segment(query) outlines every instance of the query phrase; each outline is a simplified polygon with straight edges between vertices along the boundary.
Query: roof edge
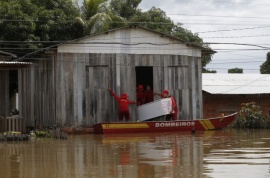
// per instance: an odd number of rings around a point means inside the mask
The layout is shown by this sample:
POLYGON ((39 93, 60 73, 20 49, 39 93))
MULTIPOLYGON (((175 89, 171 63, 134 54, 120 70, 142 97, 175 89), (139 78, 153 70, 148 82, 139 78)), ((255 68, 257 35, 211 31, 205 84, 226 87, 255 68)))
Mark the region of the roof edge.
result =
POLYGON ((190 42, 186 42, 170 34, 168 34, 160 32, 144 27, 137 25, 131 25, 123 27, 112 29, 102 32, 89 35, 79 38, 65 41, 48 47, 40 49, 34 52, 27 54, 24 56, 19 58, 18 60, 22 60, 26 57, 30 55, 38 53, 42 51, 50 49, 54 47, 57 47, 61 45, 70 43, 74 42, 87 38, 103 34, 108 34, 108 33, 123 29, 134 28, 134 29, 139 28, 152 32, 158 34, 162 37, 167 37, 178 41, 188 46, 198 48, 202 50, 202 54, 213 54, 217 52, 213 50, 208 48, 206 48, 201 46, 190 42))
POLYGON ((134 29, 138 28, 142 29, 158 34, 162 37, 167 37, 171 39, 176 40, 190 47, 195 47, 201 49, 203 53, 212 54, 218 53, 217 52, 209 48, 204 47, 197 44, 192 43, 190 42, 186 42, 170 34, 162 33, 164 32, 159 32, 155 30, 148 28, 137 25, 130 25, 128 26, 122 27, 113 29, 106 31, 94 34, 89 35, 76 39, 67 41, 64 43, 58 44, 60 45, 77 41, 87 38, 103 34, 108 34, 108 33, 123 29, 134 28, 134 29))
POLYGON ((2 51, 0 49, 0 54, 7 56, 11 56, 13 58, 17 58, 17 56, 18 55, 14 54, 8 52, 2 51))

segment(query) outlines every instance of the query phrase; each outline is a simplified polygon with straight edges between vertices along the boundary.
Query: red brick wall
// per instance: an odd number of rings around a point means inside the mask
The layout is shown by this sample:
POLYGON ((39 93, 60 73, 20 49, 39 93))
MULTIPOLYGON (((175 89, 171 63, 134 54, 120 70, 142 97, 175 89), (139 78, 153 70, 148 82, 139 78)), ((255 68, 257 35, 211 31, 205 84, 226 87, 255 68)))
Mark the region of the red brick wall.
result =
POLYGON ((264 95, 218 95, 220 94, 214 95, 205 92, 203 92, 203 117, 206 118, 210 118, 220 116, 221 113, 228 114, 230 114, 234 112, 238 112, 240 110, 241 104, 242 103, 252 102, 256 102, 261 108, 264 114, 265 114, 269 115, 270 107, 270 94, 264 95))

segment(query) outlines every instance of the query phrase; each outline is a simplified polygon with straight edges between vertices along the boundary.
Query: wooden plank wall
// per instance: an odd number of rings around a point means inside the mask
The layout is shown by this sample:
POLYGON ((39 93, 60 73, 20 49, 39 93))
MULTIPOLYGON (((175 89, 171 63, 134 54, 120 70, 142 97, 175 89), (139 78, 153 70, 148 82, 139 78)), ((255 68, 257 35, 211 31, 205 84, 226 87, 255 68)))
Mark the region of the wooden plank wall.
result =
POLYGON ((26 126, 36 127, 39 128, 57 125, 57 124, 61 124, 56 118, 56 111, 57 113, 56 104, 56 90, 55 85, 56 81, 55 74, 55 66, 54 55, 46 55, 42 56, 37 56, 38 60, 32 60, 33 64, 31 68, 21 69, 18 71, 19 83, 18 81, 19 89, 19 106, 20 116, 26 119, 26 126))
MULTIPOLYGON (((59 53, 51 56, 43 57, 43 60, 36 61, 34 66, 30 69, 21 69, 20 74, 19 90, 22 100, 21 104, 22 114, 27 120, 26 124, 32 125, 36 122, 37 126, 44 127, 55 125, 68 126, 73 126, 92 125, 99 122, 108 122, 117 121, 117 102, 109 95, 108 88, 111 88, 119 95, 124 92, 128 94, 130 100, 135 100, 136 93, 136 79, 135 66, 153 66, 153 87, 156 92, 160 92, 166 89, 170 90, 172 94, 176 99, 179 109, 179 119, 194 119, 202 117, 201 70, 201 63, 200 58, 194 57, 170 55, 106 54, 81 54, 59 53)), ((130 107, 132 120, 136 121, 136 105, 130 107)))

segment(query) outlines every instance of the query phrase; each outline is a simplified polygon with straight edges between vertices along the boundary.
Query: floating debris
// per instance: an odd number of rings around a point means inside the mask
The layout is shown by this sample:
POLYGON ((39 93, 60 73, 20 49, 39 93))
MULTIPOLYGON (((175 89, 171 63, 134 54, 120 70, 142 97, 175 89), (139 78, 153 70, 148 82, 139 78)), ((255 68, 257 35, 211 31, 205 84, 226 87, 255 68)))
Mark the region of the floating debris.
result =
POLYGON ((56 129, 43 131, 35 130, 37 131, 31 131, 30 133, 31 137, 46 138, 54 138, 63 139, 67 139, 67 133, 66 133, 61 130, 57 128, 56 129))
POLYGON ((54 129, 53 132, 54 138, 65 139, 67 139, 67 133, 66 133, 59 129, 54 129))
POLYGON ((27 134, 22 134, 19 132, 11 131, 13 132, 9 131, 11 132, 4 132, 4 134, 0 133, 0 141, 25 141, 29 140, 29 135, 27 134))

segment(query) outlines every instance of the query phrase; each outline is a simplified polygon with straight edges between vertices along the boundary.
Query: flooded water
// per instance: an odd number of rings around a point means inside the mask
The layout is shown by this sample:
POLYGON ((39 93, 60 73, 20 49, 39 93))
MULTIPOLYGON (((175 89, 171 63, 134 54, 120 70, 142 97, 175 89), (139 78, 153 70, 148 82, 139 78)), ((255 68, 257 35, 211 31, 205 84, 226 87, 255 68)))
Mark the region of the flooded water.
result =
POLYGON ((189 178, 187 177, 196 178, 211 177, 216 178, 223 177, 270 178, 270 130, 252 130, 248 131, 240 130, 223 130, 192 134, 190 133, 166 134, 148 134, 134 135, 112 136, 91 135, 77 136, 69 136, 68 140, 46 139, 32 139, 26 142, 0 142, 0 178, 91 178, 153 178, 189 178))

